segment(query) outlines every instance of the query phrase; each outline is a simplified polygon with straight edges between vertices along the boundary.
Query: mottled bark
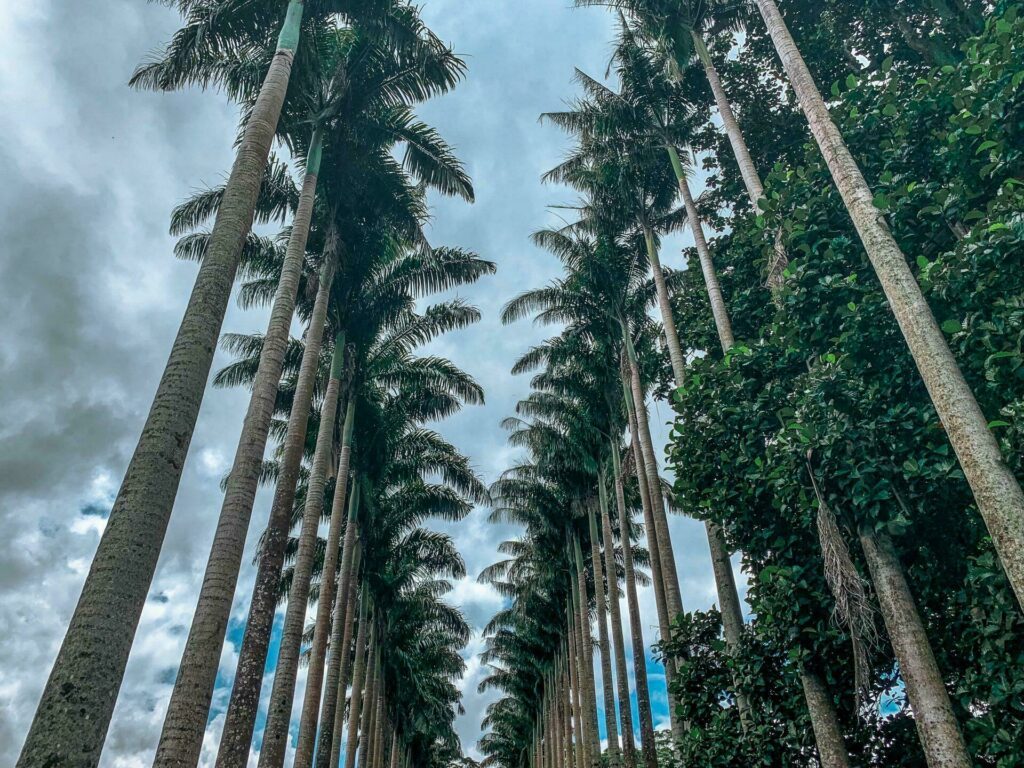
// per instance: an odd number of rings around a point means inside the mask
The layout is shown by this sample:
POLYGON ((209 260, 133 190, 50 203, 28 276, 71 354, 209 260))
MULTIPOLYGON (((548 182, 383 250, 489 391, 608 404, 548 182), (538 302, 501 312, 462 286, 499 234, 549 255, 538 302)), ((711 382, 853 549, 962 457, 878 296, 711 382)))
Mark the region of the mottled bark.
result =
POLYGON ((933 403, 957 455, 1005 571, 1020 604, 1024 605, 1024 493, 1003 458, 998 444, 937 323, 900 248, 889 229, 884 216, 874 204, 872 192, 834 122, 773 0, 757 0, 758 6, 811 129, 901 329, 933 403))
POLYGON ((621 727, 623 757, 626 768, 636 768, 636 751, 626 662, 619 593, 617 566, 614 555, 614 541, 611 526, 607 490, 604 476, 602 475, 599 488, 605 571, 607 579, 609 613, 611 618, 611 634, 617 686, 621 727))
MULTIPOLYGON (((137 445, 127 469, 61 647, 45 687, 17 764, 21 768, 56 765, 70 768, 97 766, 138 623, 160 554, 246 236, 250 230, 260 185, 287 89, 297 37, 278 47, 246 125, 196 281, 137 445)), ((296 4, 298 11, 289 15, 301 17, 301 4, 296 4)))
POLYGON ((330 654, 324 688, 325 692, 319 718, 320 728, 315 760, 316 768, 337 767, 337 759, 331 764, 331 754, 335 730, 343 725, 343 721, 336 724, 336 716, 340 707, 343 711, 348 677, 353 626, 355 622, 356 598, 359 565, 361 553, 357 530, 353 562, 347 574, 342 573, 342 585, 337 594, 330 646, 330 654), (342 601, 347 593, 343 606, 342 601))
POLYGON ((897 659, 914 717, 914 721, 929 768, 968 768, 972 765, 941 674, 901 564, 890 539, 865 529, 859 535, 884 622, 897 659))
POLYGON ((298 476, 306 441, 312 395, 315 386, 330 295, 336 269, 337 231, 332 227, 329 231, 314 306, 305 337, 305 343, 283 447, 280 469, 263 546, 258 562, 257 573, 215 768, 245 768, 258 712, 261 689, 274 620, 298 476))
POLYGON ((294 768, 309 768, 313 760, 328 638, 331 632, 331 615, 335 600, 335 572, 341 582, 337 594, 343 598, 345 590, 355 551, 357 526, 355 518, 358 507, 358 493, 354 487, 350 499, 348 493, 351 451, 351 439, 355 415, 355 394, 349 391, 347 405, 325 552, 312 642, 309 651, 309 662, 294 763, 294 768), (349 500, 341 564, 338 569, 338 554, 347 500, 349 500))
MULTIPOLYGON (((359 623, 355 651, 347 736, 344 768, 353 768, 358 740, 358 727, 361 712, 362 692, 365 683, 367 635, 373 633, 368 628, 368 593, 364 585, 361 597, 359 623)), ((335 716, 334 735, 332 740, 330 766, 335 767, 339 765, 341 750, 344 711, 343 688, 339 688, 339 702, 335 716)))
MULTIPOLYGON (((605 591, 605 581, 598 529, 593 504, 587 506, 591 545, 591 556, 595 587, 595 598, 597 610, 598 643, 600 656, 606 732, 608 743, 608 762, 610 766, 621 765, 622 757, 619 741, 612 664, 612 656, 607 621, 608 612, 605 591)), ((614 572, 609 572, 609 580, 614 579, 614 572)))
POLYGON ((306 172, 286 251, 246 415, 242 427, 196 609, 163 725, 153 768, 191 768, 198 763, 224 640, 250 522, 287 347, 315 200, 322 134, 318 129, 313 135, 306 163, 306 172))
POLYGON ((848 752, 843 738, 833 700, 823 680, 805 667, 800 670, 800 677, 822 768, 850 768, 848 752))
POLYGON ((646 657, 642 623, 639 608, 632 551, 630 516, 626 508, 621 464, 617 442, 613 441, 612 451, 617 510, 623 558, 625 585, 630 622, 631 640, 641 745, 641 755, 644 768, 657 768, 658 764, 646 664, 646 657))
POLYGON ((324 491, 329 461, 331 456, 344 355, 344 332, 336 339, 329 381, 323 399, 320 424, 307 489, 307 496, 304 509, 273 684, 258 766, 262 768, 282 768, 288 739, 300 650, 305 621, 310 581, 316 549, 318 527, 323 511, 324 491))

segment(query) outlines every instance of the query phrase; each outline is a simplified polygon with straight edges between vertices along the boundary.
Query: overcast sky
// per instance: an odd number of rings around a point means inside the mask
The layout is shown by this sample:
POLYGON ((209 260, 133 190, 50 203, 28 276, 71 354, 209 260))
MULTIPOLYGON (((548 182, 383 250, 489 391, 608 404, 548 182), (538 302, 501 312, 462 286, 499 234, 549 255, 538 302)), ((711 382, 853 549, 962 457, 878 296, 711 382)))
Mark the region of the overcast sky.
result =
MULTIPOLYGON (((170 209, 200 186, 220 182, 231 162, 237 112, 217 93, 152 94, 132 91, 125 85, 135 65, 174 32, 179 19, 164 6, 137 0, 7 0, 0 4, 0 305, 3 309, 0 377, 0 765, 13 765, 74 605, 118 485, 141 427, 196 272, 193 264, 175 261, 167 228, 170 209)), ((528 391, 528 378, 508 375, 513 359, 551 332, 525 323, 503 329, 497 316, 504 301, 557 275, 556 260, 529 244, 528 234, 552 221, 546 206, 572 199, 569 192, 541 185, 539 175, 560 160, 569 145, 559 129, 536 122, 540 112, 559 108, 573 92, 573 66, 600 77, 607 67, 614 20, 602 9, 573 10, 569 0, 420 0, 428 24, 468 60, 469 75, 456 91, 421 108, 420 114, 456 146, 476 184, 477 204, 433 198, 432 242, 469 248, 498 264, 497 275, 459 292, 483 311, 483 321, 434 345, 482 382, 488 400, 439 426, 490 483, 514 458, 497 424, 528 391)), ((149 766, 197 594, 220 503, 219 481, 229 466, 246 405, 245 392, 212 390, 206 396, 151 593, 147 600, 103 756, 103 766, 149 766)), ((467 712, 457 723, 465 748, 474 755, 481 717, 492 694, 478 695, 480 628, 502 603, 492 590, 476 583, 476 573, 497 558, 496 544, 516 531, 487 525, 484 509, 457 525, 441 526, 455 537, 470 572, 452 594, 477 631, 466 653, 470 669, 462 684, 467 712)), ((713 581, 701 524, 676 518, 672 525, 686 608, 705 608, 713 602, 713 581)), ((202 763, 211 767, 254 571, 246 555, 202 763)), ((240 311, 232 303, 223 328, 236 333, 263 330, 266 314, 240 311)), ((265 522, 270 499, 265 491, 258 498, 248 553, 265 522)), ((651 594, 640 593, 648 642, 656 622, 651 594)), ((659 720, 665 719, 663 682, 652 680, 659 720)), ((666 245, 663 262, 681 266, 677 241, 666 245)), ((652 422, 663 426, 670 413, 663 404, 652 412, 652 422)), ((214 368, 229 361, 219 353, 214 368)))

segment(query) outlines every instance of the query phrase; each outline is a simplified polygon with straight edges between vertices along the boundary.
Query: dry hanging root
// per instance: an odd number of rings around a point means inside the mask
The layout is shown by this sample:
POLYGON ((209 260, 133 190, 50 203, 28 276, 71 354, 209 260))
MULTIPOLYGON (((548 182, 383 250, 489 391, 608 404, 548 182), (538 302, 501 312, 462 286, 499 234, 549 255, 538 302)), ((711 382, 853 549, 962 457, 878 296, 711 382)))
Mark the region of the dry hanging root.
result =
POLYGON ((812 465, 812 452, 808 451, 807 466, 813 488, 818 502, 817 525, 826 580, 835 600, 833 619, 849 633, 852 644, 857 704, 859 710, 862 695, 867 692, 870 680, 869 669, 869 651, 879 642, 871 604, 865 582, 860 576, 852 560, 849 549, 840 529, 835 515, 827 503, 818 485, 812 465))

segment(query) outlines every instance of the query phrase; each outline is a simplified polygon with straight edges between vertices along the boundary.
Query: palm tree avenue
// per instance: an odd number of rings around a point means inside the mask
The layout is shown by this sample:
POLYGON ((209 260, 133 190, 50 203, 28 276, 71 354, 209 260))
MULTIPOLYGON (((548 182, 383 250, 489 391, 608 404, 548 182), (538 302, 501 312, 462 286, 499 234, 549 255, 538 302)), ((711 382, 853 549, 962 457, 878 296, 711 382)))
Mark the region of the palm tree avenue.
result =
MULTIPOLYGON (((221 98, 237 121, 231 167, 172 208, 173 253, 195 272, 191 293, 160 298, 183 311, 150 404, 119 416, 138 439, 108 501, 62 527, 98 534, 88 562, 43 555, 81 578, 44 669, 21 669, 13 652, 0 679, 2 749, 19 768, 123 766, 249 768, 851 768, 1009 768, 1024 765, 1024 65, 1024 4, 1010 0, 580 0, 557 9, 537 0, 466 5, 434 0, 174 0, 179 28, 130 75, 136 99, 221 98), (195 586, 151 591, 181 556, 175 518, 189 513, 197 460, 220 474, 220 490, 188 538, 195 586), (165 647, 147 615, 176 610, 188 602, 145 700, 126 694, 140 656, 165 647), (230 401, 235 425, 223 463, 190 445, 230 401), (477 136, 524 150, 522 156, 475 157, 477 136), (459 36, 490 41, 465 54, 459 36)), ((99 454, 99 445, 59 445, 60 431, 46 437, 53 451, 99 454)), ((12 611, 11 640, 31 638, 33 622, 12 611)), ((37 542, 58 541, 41 522, 37 542)))

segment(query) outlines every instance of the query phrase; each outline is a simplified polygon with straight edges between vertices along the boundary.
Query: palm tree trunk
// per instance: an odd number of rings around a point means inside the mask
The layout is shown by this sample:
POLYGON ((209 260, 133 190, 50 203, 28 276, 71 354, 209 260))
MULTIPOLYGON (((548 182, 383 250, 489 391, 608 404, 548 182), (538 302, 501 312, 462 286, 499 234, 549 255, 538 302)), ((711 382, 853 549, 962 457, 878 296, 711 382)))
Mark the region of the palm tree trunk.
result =
POLYGON ((571 698, 571 686, 568 660, 564 651, 562 655, 563 667, 561 678, 561 689, 560 693, 563 722, 563 768, 575 768, 576 764, 573 741, 573 728, 571 698))
MULTIPOLYGON (((623 374, 624 397, 627 407, 635 472, 640 493, 649 553, 654 594, 659 623, 659 633, 667 640, 670 636, 669 612, 667 608, 660 556, 660 551, 644 459, 640 444, 639 430, 636 405, 631 388, 631 365, 627 362, 627 368, 623 374)), ((664 657, 664 664, 670 721, 672 725, 673 734, 678 738, 682 737, 682 728, 675 714, 675 707, 671 705, 672 696, 671 691, 675 668, 672 658, 664 657)))
MULTIPOLYGON (((358 743, 358 726, 360 719, 362 699, 362 691, 365 683, 366 661, 366 651, 368 628, 368 606, 369 600, 368 589, 364 583, 361 593, 359 623, 356 642, 350 704, 344 768, 353 768, 355 761, 355 754, 358 743)), ((342 726, 344 714, 344 687, 339 687, 339 704, 336 711, 333 738, 331 744, 331 755, 330 766, 335 767, 339 765, 342 737, 342 726)))
POLYGON ((359 743, 359 760, 358 764, 360 768, 372 768, 372 740, 376 711, 378 691, 380 634, 378 630, 375 634, 375 642, 371 643, 365 698, 360 726, 359 743))
MULTIPOLYGON (((713 317, 723 351, 728 351, 735 343, 731 322, 725 303, 716 271, 704 233, 700 215, 696 208, 677 150, 669 146, 668 151, 675 171, 694 239, 712 310, 713 317)), ((681 374, 676 374, 677 386, 683 381, 681 374)))
POLYGON ((764 195, 763 186, 753 162, 733 111, 724 90, 717 71, 701 36, 693 29, 691 36, 698 56, 703 66, 728 138, 736 160, 753 209, 756 213, 758 209, 758 202, 764 195))
POLYGON ((671 307, 670 299, 655 240, 653 230, 646 221, 640 221, 643 230, 648 258, 651 267, 668 350, 675 380, 678 386, 682 384, 685 374, 685 363, 671 307))
POLYGON ((890 232, 883 215, 874 205, 872 193, 833 120, 773 0, 756 1, 814 136, 858 232, 940 418, 954 448, 1019 604, 1024 605, 1024 492, 1003 459, 998 444, 933 315, 900 248, 890 232))
POLYGON ((618 575, 614 552, 614 541, 610 521, 609 507, 604 472, 599 481, 599 493, 604 553, 605 573, 607 577, 609 611, 611 618, 613 652, 615 663, 615 674, 618 688, 619 714, 621 722, 623 758, 626 768, 636 768, 636 754, 624 644, 624 640, 619 600, 618 575))
MULTIPOLYGON (((607 622, 607 609, 604 573, 596 516, 591 502, 588 506, 588 514, 591 544, 591 554, 594 577, 597 612, 598 640, 601 663, 603 696, 604 697, 606 734, 608 742, 608 761, 611 766, 621 765, 621 753, 619 745, 611 650, 607 622)), ((603 497, 603 478, 599 478, 600 491, 603 497)), ((608 577, 610 582, 616 576, 612 570, 608 577)))
POLYGON ((139 440, 124 477, 63 642, 48 679, 17 763, 20 768, 48 765, 94 766, 98 763, 138 623, 157 564, 244 244, 251 225, 260 185, 286 93, 301 24, 302 2, 292 2, 275 54, 246 127, 189 301, 139 440))
POLYGON ((329 301, 336 268, 338 237, 335 226, 330 226, 324 250, 324 265, 321 271, 313 310, 306 333, 304 349, 284 442, 280 469, 263 548, 260 554, 254 587, 215 768, 245 768, 258 712, 261 689, 273 625, 298 476, 306 441, 312 395, 315 386, 329 301))
POLYGON ((576 570, 576 581, 574 585, 574 595, 577 620, 577 640, 580 653, 580 664, 584 711, 588 728, 590 765, 599 768, 601 760, 601 753, 597 714, 596 693, 596 684, 593 659, 593 645, 591 633, 586 577, 579 538, 574 536, 573 542, 576 570))
POLYGON ((885 624, 906 686, 908 699, 913 710, 915 724, 929 768, 969 768, 972 764, 922 621, 891 540, 885 535, 862 529, 860 539, 885 624))
POLYGON ((800 677, 822 768, 849 768, 849 757, 832 698, 823 680, 805 667, 801 667, 800 677))
POLYGON ((284 362, 314 205, 321 153, 322 133, 318 128, 314 133, 306 161, 306 173, 287 248, 247 412, 238 444, 195 613, 164 721, 153 768, 193 768, 199 759, 222 649, 262 466, 262 462, 284 362))
POLYGON ((380 667, 381 662, 378 654, 377 667, 375 674, 375 706, 372 714, 371 739, 371 745, 368 757, 367 768, 380 768, 384 698, 382 690, 382 675, 380 667))
POLYGON ((397 729, 392 728, 390 758, 389 764, 390 768, 398 768, 399 760, 398 762, 399 754, 398 736, 397 729))
POLYGON ((329 380, 321 408, 321 418, 309 480, 293 573, 258 766, 262 768, 282 768, 288 739, 300 650, 305 621, 310 580, 316 548, 318 527, 323 511, 324 486, 332 448, 340 386, 345 357, 345 335, 342 331, 336 338, 329 380))
POLYGON ((315 762, 316 768, 327 768, 331 765, 337 766, 337 760, 330 762, 335 728, 340 728, 343 722, 336 724, 336 717, 339 707, 343 709, 344 705, 356 604, 356 590, 361 552, 357 529, 353 561, 347 575, 342 573, 342 587, 338 592, 334 613, 330 646, 330 659, 325 680, 323 703, 319 717, 320 729, 315 762))
MULTIPOLYGON (((626 507, 621 462, 617 440, 612 439, 612 453, 617 512, 618 516, 623 559, 626 595, 630 621, 631 643, 633 654, 634 675, 641 743, 641 755, 644 768, 657 768, 658 764, 646 664, 646 657, 642 623, 639 608, 632 551, 630 516, 626 507)), ((628 695, 625 700, 628 706, 628 695)))
MULTIPOLYGON (((340 570, 337 566, 339 544, 348 491, 351 453, 351 438, 354 425, 355 409, 354 393, 349 391, 343 433, 321 580, 321 586, 307 671, 307 677, 293 768, 308 768, 312 765, 322 688, 328 637, 331 633, 331 615, 335 600, 335 572, 340 583, 337 591, 339 607, 343 606, 354 555, 358 525, 355 519, 358 508, 358 490, 355 486, 350 494, 340 570)), ((327 699, 332 698, 333 691, 329 689, 327 699)))
POLYGON ((639 369, 631 338, 626 333, 629 356, 630 381, 640 441, 656 533, 665 591, 665 600, 670 622, 683 611, 674 554, 668 525, 657 462, 653 448, 653 443, 649 426, 644 389, 640 378, 639 369))
POLYGON ((580 658, 575 627, 577 618, 575 612, 571 595, 572 590, 570 586, 570 594, 566 602, 567 635, 568 639, 568 657, 570 661, 573 714, 576 740, 574 753, 575 761, 575 768, 590 768, 589 743, 587 732, 586 720, 583 714, 583 699, 581 691, 580 658))

